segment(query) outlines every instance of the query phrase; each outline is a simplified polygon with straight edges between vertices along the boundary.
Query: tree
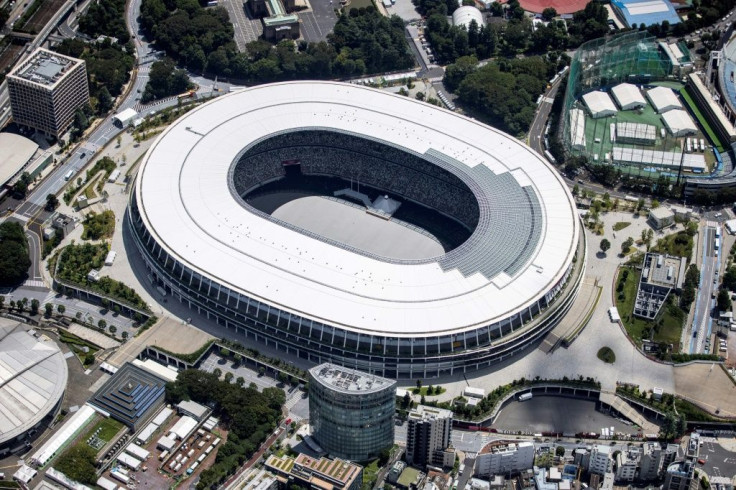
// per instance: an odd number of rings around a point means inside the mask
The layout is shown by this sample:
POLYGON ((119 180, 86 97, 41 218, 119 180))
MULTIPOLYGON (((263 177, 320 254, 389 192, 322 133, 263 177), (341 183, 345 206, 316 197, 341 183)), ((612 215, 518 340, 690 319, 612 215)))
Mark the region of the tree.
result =
POLYGON ((32 299, 30 309, 31 315, 37 315, 39 311, 40 302, 36 298, 32 299))
POLYGON ((549 7, 548 7, 543 10, 542 15, 542 19, 546 21, 550 21, 555 17, 557 16, 557 12, 555 8, 549 7))
POLYGON ((116 140, 117 146, 118 147, 120 147, 122 142, 122 137, 120 136, 118 136, 116 140))
POLYGON ((16 305, 16 302, 13 300, 12 299, 9 303, 9 308, 11 311, 15 309, 16 305))
POLYGON ((217 368, 215 368, 213 372, 214 375, 219 379, 221 377, 222 373, 221 369, 217 368))
POLYGON ((84 364, 86 365, 90 365, 94 364, 95 360, 95 355, 92 353, 87 353, 85 356, 84 360, 84 364))
POLYGON ((408 408, 411 404, 411 397, 408 391, 406 392, 405 393, 402 402, 403 409, 404 408, 408 408))
POLYGON ((660 202, 659 201, 655 199, 656 200, 652 200, 651 204, 651 208, 654 209, 658 208, 660 206, 660 202))
POLYGON ((123 340, 127 340, 129 336, 129 333, 127 331, 123 331, 121 334, 121 336, 123 340))
POLYGON ((245 383, 245 379, 241 376, 238 376, 236 380, 236 384, 241 387, 243 387, 245 383))
POLYGON ((601 250, 604 254, 610 249, 611 245, 610 241, 607 239, 605 238, 601 240, 600 244, 600 248, 601 250))
POLYGON ((644 207, 645 203, 645 201, 643 198, 639 198, 638 202, 637 200, 636 211, 638 212, 642 211, 644 207))
POLYGON ((112 325, 110 326, 109 327, 109 332, 114 336, 117 331, 117 327, 113 325, 112 325))
POLYGON ((13 191, 19 196, 23 197, 26 195, 29 186, 32 181, 28 172, 23 172, 13 188, 13 191))
POLYGON ((719 310, 724 312, 730 310, 731 306, 731 301, 729 292, 724 288, 720 288, 717 298, 717 306, 719 310))
POLYGON ((419 379, 416 381, 416 385, 418 389, 421 389, 422 385, 422 383, 421 379, 419 379))
POLYGON ((23 226, 19 222, 7 221, 0 225, 0 286, 6 287, 15 286, 24 281, 28 276, 28 271, 31 266, 31 262, 28 249, 28 244, 23 226))
POLYGON ((580 190, 578 184, 575 184, 572 190, 572 195, 574 196, 578 196, 580 190))
POLYGON ((563 446, 557 446, 555 450, 555 452, 556 456, 561 457, 563 457, 565 454, 565 447, 563 446))
POLYGON ((45 209, 48 211, 52 211, 56 209, 59 205, 59 201, 55 194, 48 194, 46 198, 46 202, 45 209))
POLYGON ((98 327, 102 330, 103 330, 107 327, 107 323, 104 319, 100 319, 98 322, 98 327))
MULTIPOLYGON (((114 104, 114 100, 106 86, 102 86, 97 95, 98 104, 97 109, 97 113, 101 115, 105 114, 111 110, 114 104)), ((117 145, 120 146, 120 144, 117 145)))
POLYGON ((266 371, 264 367, 262 366, 260 366, 258 372, 260 377, 264 376, 266 371))
POLYGON ((288 380, 288 375, 282 371, 279 371, 278 375, 278 379, 280 383, 285 384, 288 380))
POLYGON ((57 304, 57 310, 59 314, 63 315, 66 309, 64 305, 63 304, 59 304, 58 306, 57 304))
POLYGON ((621 247, 622 255, 626 255, 628 253, 634 242, 633 238, 629 237, 622 243, 621 247))
POLYGON ((233 378, 234 378, 234 374, 231 372, 227 372, 224 377, 224 379, 227 383, 231 383, 233 378))
POLYGON ((4 296, 0 296, 0 308, 1 310, 4 306, 5 298, 4 296))

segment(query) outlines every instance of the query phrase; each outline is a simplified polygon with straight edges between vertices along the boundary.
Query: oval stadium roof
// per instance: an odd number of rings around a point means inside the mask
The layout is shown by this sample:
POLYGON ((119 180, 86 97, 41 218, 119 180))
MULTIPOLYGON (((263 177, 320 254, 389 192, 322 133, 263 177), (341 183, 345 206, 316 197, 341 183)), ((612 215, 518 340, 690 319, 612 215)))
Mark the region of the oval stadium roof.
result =
POLYGON ((10 323, 6 320, 0 320, 0 377, 0 444, 19 436, 36 425, 55 407, 63 395, 67 382, 68 370, 65 358, 55 342, 43 336, 36 338, 25 330, 23 326, 15 322, 10 323))
POLYGON ((0 135, 0 146, 3 150, 0 154, 0 185, 5 184, 27 164, 38 148, 38 144, 31 140, 22 136, 12 133, 2 132, 0 135))
POLYGON ((371 335, 411 336, 458 332, 497 322, 530 306, 559 284, 571 265, 580 232, 575 205, 563 180, 545 160, 514 138, 471 119, 422 102, 365 87, 334 82, 293 82, 260 86, 223 96, 194 110, 169 127, 149 150, 138 175, 136 197, 141 217, 151 233, 167 252, 194 270, 248 296, 297 315, 371 335), (438 259, 413 263, 397 263, 352 252, 265 219, 242 205, 230 190, 228 174, 246 147, 273 134, 312 128, 351 133, 401 148, 466 178, 482 209, 478 226, 466 243, 438 259))

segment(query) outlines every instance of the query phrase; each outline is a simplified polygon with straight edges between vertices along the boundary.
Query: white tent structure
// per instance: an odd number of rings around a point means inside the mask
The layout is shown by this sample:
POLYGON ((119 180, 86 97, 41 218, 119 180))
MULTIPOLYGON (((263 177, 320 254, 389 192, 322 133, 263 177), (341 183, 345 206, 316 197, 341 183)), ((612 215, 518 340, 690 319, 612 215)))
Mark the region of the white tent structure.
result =
POLYGON ((577 109, 571 109, 569 114, 570 118, 570 134, 573 148, 582 151, 586 149, 585 126, 585 116, 584 111, 577 109))
POLYGON ((647 91, 646 95, 653 107, 655 108, 656 112, 661 114, 674 109, 682 109, 682 104, 673 90, 667 87, 656 87, 647 91))
POLYGON ((697 127, 686 111, 677 109, 668 111, 662 114, 662 119, 665 125, 672 135, 678 137, 697 133, 697 127))
POLYGON ((465 26, 468 30, 473 20, 476 22, 478 29, 484 25, 483 18, 483 14, 475 6, 461 6, 454 11, 452 15, 453 25, 458 26, 465 26))
POLYGON ((593 118, 598 118, 611 116, 617 113, 616 107, 610 97, 606 92, 598 91, 593 91, 582 96, 583 101, 590 112, 593 118))
POLYGON ((647 104, 646 100, 637 86, 629 83, 622 83, 612 88, 611 92, 614 98, 621 110, 630 110, 646 106, 647 104))

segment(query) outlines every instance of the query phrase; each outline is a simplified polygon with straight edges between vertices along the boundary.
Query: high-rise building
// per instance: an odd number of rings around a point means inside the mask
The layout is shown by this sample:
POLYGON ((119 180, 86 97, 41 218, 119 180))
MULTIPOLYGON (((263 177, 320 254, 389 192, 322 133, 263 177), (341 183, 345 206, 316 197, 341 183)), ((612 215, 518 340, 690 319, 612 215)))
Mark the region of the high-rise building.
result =
POLYGON ((85 62, 82 60, 62 55, 39 47, 26 61, 17 66, 8 74, 7 79, 13 119, 17 124, 29 127, 58 138, 71 126, 76 110, 89 102, 89 92, 85 62))
POLYGON ((694 473, 695 465, 693 461, 681 461, 679 462, 675 462, 669 465, 665 473, 664 486, 663 484, 662 490, 697 490, 699 483, 697 478, 694 473))
POLYGON ((611 446, 596 445, 591 452, 588 470, 591 473, 595 473, 600 475, 604 475, 607 473, 612 471, 613 465, 613 461, 611 458, 611 446))
POLYGON ((483 477, 488 477, 492 475, 502 475, 515 474, 534 466, 534 445, 530 442, 509 443, 501 442, 491 442, 482 448, 477 455, 475 465, 475 475, 483 477))
POLYGON ((424 466, 428 464, 439 466, 452 466, 453 461, 446 462, 444 456, 449 453, 443 451, 450 446, 450 439, 453 413, 449 410, 421 405, 418 405, 415 409, 411 410, 407 418, 407 440, 406 459, 408 463, 418 466, 424 466))
POLYGON ((661 445, 657 442, 646 442, 643 446, 642 451, 642 455, 640 463, 639 479, 645 481, 654 480, 658 479, 662 469, 663 458, 664 454, 661 445))
POLYGON ((678 459, 680 452, 680 446, 676 444, 669 443, 666 448, 663 455, 662 467, 662 471, 665 471, 674 461, 678 459))
POLYGON ((394 422, 396 381, 331 364, 325 363, 310 369, 309 394, 310 421, 313 431, 313 436, 323 449, 333 456, 353 461, 363 461, 377 457, 383 449, 391 447, 394 439, 394 422))

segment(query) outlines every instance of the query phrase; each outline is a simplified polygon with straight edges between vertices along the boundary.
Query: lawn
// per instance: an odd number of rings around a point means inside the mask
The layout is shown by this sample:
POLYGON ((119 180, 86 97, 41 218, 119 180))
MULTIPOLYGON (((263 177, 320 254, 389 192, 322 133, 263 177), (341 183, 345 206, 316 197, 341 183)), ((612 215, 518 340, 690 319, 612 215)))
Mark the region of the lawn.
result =
POLYGON ((82 364, 85 364, 86 357, 90 354, 94 356, 99 349, 99 347, 64 330, 60 330, 60 334, 59 340, 67 344, 72 351, 78 358, 82 364), (88 353, 83 351, 84 346, 88 348, 88 353))
POLYGON ((658 252, 681 257, 691 258, 694 244, 693 239, 685 230, 683 230, 665 237, 658 240, 652 249, 653 252, 658 252))
POLYGON ((695 116, 711 142, 715 145, 719 152, 724 152, 724 147, 720 140, 709 124, 688 92, 686 88, 681 88, 680 94, 690 110, 695 116))
POLYGON ((88 200, 93 199, 97 197, 97 195, 95 191, 95 186, 96 182, 100 179, 101 175, 98 175, 98 176, 94 178, 90 184, 84 189, 83 194, 88 200))
POLYGON ((642 339, 650 339, 655 342, 664 342, 678 346, 685 317, 685 312, 676 305, 677 297, 671 292, 654 321, 648 321, 633 315, 633 309, 637 291, 640 272, 634 268, 622 267, 617 280, 616 306, 629 336, 640 346, 642 339), (629 271, 626 279, 623 278, 625 269, 629 271), (624 282, 623 291, 619 291, 620 283, 624 282))
POLYGON ((410 391, 415 395, 426 396, 435 396, 443 393, 447 390, 440 386, 434 386, 432 394, 428 394, 429 387, 424 386, 420 388, 414 388, 410 391))
POLYGON ((618 222, 613 225, 613 231, 619 231, 624 229, 631 225, 631 222, 618 222))

